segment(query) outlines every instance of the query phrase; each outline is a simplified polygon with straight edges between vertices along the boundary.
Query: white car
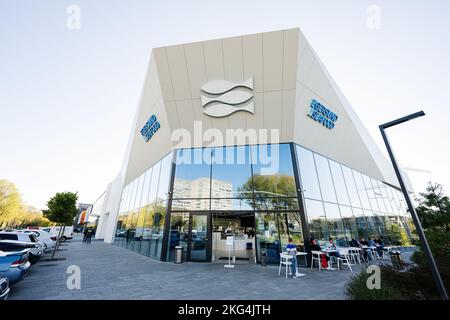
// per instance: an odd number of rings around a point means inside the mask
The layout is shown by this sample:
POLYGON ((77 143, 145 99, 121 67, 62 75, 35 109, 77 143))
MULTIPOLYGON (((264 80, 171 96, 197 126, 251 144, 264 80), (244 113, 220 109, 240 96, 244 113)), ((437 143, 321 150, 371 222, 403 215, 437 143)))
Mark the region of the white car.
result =
POLYGON ((10 231, 2 231, 0 234, 0 239, 5 245, 8 243, 23 243, 34 244, 33 248, 30 248, 30 253, 34 260, 36 260, 43 254, 45 249, 45 245, 36 238, 34 234, 29 234, 18 231, 8 232, 10 231))
MULTIPOLYGON (((52 238, 52 239, 56 240, 56 238, 59 234, 61 226, 53 226, 51 227, 39 227, 39 231, 42 230, 48 232, 52 238)), ((64 234, 62 236, 62 241, 64 241, 68 239, 72 239, 73 237, 73 226, 66 226, 64 230, 64 234)), ((27 228, 29 230, 35 231, 35 229, 27 228)))
POLYGON ((54 240, 49 233, 43 230, 33 230, 28 229, 24 230, 20 231, 27 234, 33 234, 37 238, 39 242, 42 242, 45 246, 45 250, 50 250, 54 247, 56 243, 56 239, 54 240))

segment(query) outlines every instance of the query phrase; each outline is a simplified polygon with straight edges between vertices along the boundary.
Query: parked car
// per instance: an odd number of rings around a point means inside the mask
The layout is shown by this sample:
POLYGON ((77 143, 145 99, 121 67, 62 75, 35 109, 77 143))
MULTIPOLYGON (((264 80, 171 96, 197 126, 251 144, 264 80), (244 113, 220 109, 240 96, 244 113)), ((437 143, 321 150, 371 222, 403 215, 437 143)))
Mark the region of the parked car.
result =
POLYGON ((25 249, 30 249, 30 261, 34 263, 38 260, 43 253, 45 249, 45 245, 41 242, 38 241, 36 237, 32 234, 28 234, 21 232, 0 232, 0 250, 9 252, 13 251, 17 251, 25 249))
MULTIPOLYGON (((48 232, 51 236, 52 240, 56 240, 56 239, 59 234, 60 230, 60 228, 63 228, 59 226, 54 226, 50 227, 42 227, 38 229, 41 230, 48 232)), ((73 226, 66 226, 64 230, 64 234, 62 236, 62 241, 65 241, 69 239, 73 239, 73 226)))
POLYGON ((9 285, 13 285, 18 282, 22 280, 28 271, 30 266, 29 257, 29 249, 25 249, 20 251, 5 252, 0 249, 0 277, 5 277, 8 279, 9 285))
POLYGON ((7 277, 0 277, 0 300, 6 300, 8 297, 10 290, 9 285, 9 281, 7 277))
POLYGON ((36 237, 38 241, 43 243, 45 247, 44 251, 45 253, 45 249, 50 250, 55 246, 56 242, 56 238, 52 239, 51 235, 47 232, 43 230, 31 230, 25 229, 27 230, 21 230, 21 232, 28 234, 32 234, 36 237))

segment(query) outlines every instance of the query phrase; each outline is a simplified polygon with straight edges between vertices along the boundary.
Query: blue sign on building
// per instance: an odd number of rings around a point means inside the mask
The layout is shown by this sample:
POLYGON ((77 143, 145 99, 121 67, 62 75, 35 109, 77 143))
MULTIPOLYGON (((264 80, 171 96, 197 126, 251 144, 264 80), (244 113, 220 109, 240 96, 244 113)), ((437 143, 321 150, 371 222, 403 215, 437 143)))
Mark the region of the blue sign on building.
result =
POLYGON ((338 118, 338 116, 320 103, 314 99, 313 99, 311 103, 310 109, 308 114, 307 115, 324 126, 329 129, 333 129, 338 118))
POLYGON ((153 114, 140 131, 141 135, 143 136, 146 142, 148 142, 152 137, 156 131, 160 128, 160 124, 155 115, 153 114))

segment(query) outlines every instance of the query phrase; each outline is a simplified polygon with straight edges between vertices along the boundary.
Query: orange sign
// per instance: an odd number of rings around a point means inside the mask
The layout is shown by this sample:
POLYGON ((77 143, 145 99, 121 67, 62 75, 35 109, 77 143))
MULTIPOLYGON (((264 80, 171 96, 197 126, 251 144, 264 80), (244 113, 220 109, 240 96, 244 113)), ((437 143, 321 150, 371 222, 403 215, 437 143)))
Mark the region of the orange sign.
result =
POLYGON ((80 222, 78 223, 83 224, 85 222, 85 218, 86 216, 87 210, 83 210, 81 213, 80 222))

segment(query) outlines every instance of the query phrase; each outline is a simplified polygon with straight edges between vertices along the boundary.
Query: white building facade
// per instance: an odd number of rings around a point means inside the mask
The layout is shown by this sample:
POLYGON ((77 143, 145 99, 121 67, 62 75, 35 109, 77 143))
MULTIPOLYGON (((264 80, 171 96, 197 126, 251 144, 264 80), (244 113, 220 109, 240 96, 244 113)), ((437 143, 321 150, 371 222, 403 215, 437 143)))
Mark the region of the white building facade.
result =
POLYGON ((185 259, 192 261, 220 261, 221 241, 233 235, 237 257, 258 264, 263 258, 276 264, 280 253, 290 237, 306 252, 311 238, 324 242, 331 238, 338 244, 345 246, 353 238, 374 238, 397 245, 409 244, 412 236, 412 227, 393 170, 299 29, 284 30, 157 48, 152 53, 121 172, 108 187, 96 236, 108 242, 163 261, 173 260, 175 246, 183 246, 185 259))

